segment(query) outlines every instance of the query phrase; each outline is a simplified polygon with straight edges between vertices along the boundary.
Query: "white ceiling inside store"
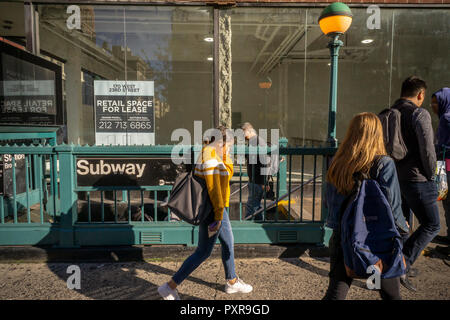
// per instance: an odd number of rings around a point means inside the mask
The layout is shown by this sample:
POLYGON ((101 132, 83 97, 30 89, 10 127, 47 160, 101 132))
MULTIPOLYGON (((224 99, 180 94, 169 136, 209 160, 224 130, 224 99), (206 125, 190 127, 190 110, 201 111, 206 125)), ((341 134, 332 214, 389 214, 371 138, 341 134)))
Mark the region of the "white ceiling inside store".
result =
MULTIPOLYGON (((212 8, 147 6, 82 6, 82 30, 74 32, 67 30, 66 21, 69 15, 66 11, 66 6, 58 5, 53 6, 47 5, 39 7, 41 14, 40 21, 54 32, 75 37, 90 36, 90 42, 95 41, 94 46, 112 51, 112 46, 124 46, 125 39, 132 54, 147 60, 157 59, 158 55, 153 51, 167 51, 165 56, 174 62, 203 62, 213 53, 213 43, 203 40, 212 34, 212 8)), ((317 21, 321 8, 308 9, 302 8, 232 8, 232 57, 234 63, 247 63, 252 72, 265 75, 281 63, 303 63, 306 58, 308 62, 326 62, 329 58, 329 52, 327 48, 328 39, 320 31, 317 21)), ((362 61, 387 58, 392 34, 391 16, 392 10, 384 10, 382 17, 382 28, 378 30, 368 30, 365 26, 367 17, 362 9, 354 15, 353 27, 343 38, 345 45, 340 54, 341 60, 362 61), (369 44, 360 43, 365 38, 373 38, 375 43, 369 44), (373 50, 380 50, 381 53, 373 54, 373 50)), ((0 3, 0 36, 24 36, 23 4, 15 3, 0 3)), ((404 33, 406 28, 414 28, 414 24, 401 23, 398 28, 404 33)), ((401 32, 396 28, 395 33, 401 32)))

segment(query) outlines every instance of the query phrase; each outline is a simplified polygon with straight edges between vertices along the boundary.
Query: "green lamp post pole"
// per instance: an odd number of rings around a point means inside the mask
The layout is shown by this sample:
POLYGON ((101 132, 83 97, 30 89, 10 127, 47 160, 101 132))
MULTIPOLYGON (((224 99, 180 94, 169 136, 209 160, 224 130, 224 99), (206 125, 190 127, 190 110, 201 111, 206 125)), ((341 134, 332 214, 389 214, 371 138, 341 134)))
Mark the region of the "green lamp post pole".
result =
POLYGON ((338 62, 339 50, 343 43, 339 38, 339 34, 337 34, 332 38, 334 39, 329 42, 328 46, 330 50, 331 62, 330 86, 329 107, 328 130, 328 137, 327 142, 330 147, 337 147, 336 130, 336 123, 337 101, 337 90, 338 68, 338 62))
POLYGON ((339 50, 343 43, 339 38, 350 26, 352 19, 352 14, 348 6, 343 3, 335 2, 325 8, 319 18, 319 24, 322 32, 332 38, 327 47, 330 49, 331 64, 330 85, 329 107, 328 128, 328 135, 327 142, 330 147, 337 147, 336 130, 337 97, 338 60, 339 50))
MULTIPOLYGON (((343 47, 343 42, 338 39, 340 35, 347 31, 351 24, 352 20, 352 14, 348 6, 343 3, 335 2, 326 7, 322 12, 319 18, 319 25, 323 33, 331 38, 328 47, 330 50, 331 65, 330 84, 329 109, 328 126, 328 134, 327 143, 329 147, 337 148, 336 129, 337 99, 338 60, 339 50, 342 45, 343 47)), ((332 230, 324 225, 322 243, 327 246, 332 233, 332 230)), ((322 174, 325 178, 331 160, 331 156, 327 156, 323 161, 322 174)), ((321 220, 326 221, 328 214, 326 207, 322 205, 321 216, 321 220)), ((322 198, 325 194, 325 183, 322 183, 322 198)))

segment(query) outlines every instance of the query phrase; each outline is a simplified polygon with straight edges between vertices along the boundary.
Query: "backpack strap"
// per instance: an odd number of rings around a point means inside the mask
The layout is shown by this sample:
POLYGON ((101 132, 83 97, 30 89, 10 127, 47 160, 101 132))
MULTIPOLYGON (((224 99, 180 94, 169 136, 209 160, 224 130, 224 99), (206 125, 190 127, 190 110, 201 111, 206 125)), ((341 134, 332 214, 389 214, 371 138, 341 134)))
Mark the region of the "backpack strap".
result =
POLYGON ((415 128, 415 123, 416 125, 418 115, 422 112, 423 108, 420 108, 414 105, 411 101, 405 99, 403 104, 395 104, 394 106, 390 107, 399 111, 402 117, 406 116, 405 115, 404 111, 410 112, 409 119, 412 127, 415 128))
POLYGON ((369 175, 363 174, 360 172, 356 172, 353 174, 353 178, 355 183, 353 188, 352 190, 347 196, 343 202, 341 207, 340 210, 340 215, 343 215, 342 214, 345 209, 350 203, 357 195, 361 186, 363 180, 368 179, 373 179, 375 180, 378 176, 378 172, 379 164, 380 160, 385 156, 382 155, 378 155, 373 159, 371 167, 369 171, 369 175))
POLYGON ((339 209, 339 218, 338 231, 340 234, 341 227, 341 223, 343 215, 345 211, 352 202, 354 201, 358 194, 362 183, 362 180, 359 179, 354 176, 355 183, 353 188, 351 192, 346 196, 342 203, 340 208, 339 209))

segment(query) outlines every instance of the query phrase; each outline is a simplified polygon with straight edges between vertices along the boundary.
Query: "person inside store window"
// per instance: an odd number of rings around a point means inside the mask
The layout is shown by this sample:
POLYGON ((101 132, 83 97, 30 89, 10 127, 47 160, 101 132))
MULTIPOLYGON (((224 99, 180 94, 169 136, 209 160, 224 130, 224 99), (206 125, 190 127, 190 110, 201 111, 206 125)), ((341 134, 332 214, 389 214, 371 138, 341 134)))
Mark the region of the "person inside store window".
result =
MULTIPOLYGON (((246 217, 252 216, 254 213, 262 208, 261 202, 264 196, 264 193, 268 193, 270 190, 269 184, 267 183, 268 175, 264 174, 262 169, 267 165, 262 163, 260 154, 249 154, 246 158, 247 165, 248 185, 248 199, 246 205, 246 217)), ((240 127, 244 133, 245 140, 248 140, 249 146, 258 147, 256 146, 263 147, 267 146, 267 142, 261 137, 257 133, 253 126, 248 122, 246 122, 240 127)), ((262 213, 260 213, 251 219, 258 220, 262 220, 262 213)))

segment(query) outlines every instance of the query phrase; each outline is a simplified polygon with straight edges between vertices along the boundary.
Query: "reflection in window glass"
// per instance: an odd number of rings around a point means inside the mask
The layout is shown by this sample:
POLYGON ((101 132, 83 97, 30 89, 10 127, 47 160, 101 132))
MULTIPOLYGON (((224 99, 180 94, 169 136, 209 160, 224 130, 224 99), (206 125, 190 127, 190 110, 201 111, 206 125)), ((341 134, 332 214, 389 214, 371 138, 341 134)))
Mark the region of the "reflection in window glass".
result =
POLYGON ((85 103, 95 100, 88 97, 91 83, 90 75, 96 75, 94 80, 101 79, 113 81, 138 81, 146 87, 148 82, 153 82, 154 88, 153 107, 155 144, 169 144, 172 131, 178 128, 186 128, 193 132, 193 120, 201 120, 205 129, 212 125, 212 77, 213 63, 206 58, 212 56, 213 44, 203 39, 212 35, 212 18, 211 9, 206 8, 188 7, 80 6, 80 21, 79 26, 70 14, 66 13, 67 6, 57 5, 39 5, 41 49, 65 61, 69 142, 95 144, 95 112, 93 103, 85 103))
POLYGON ((450 10, 438 9, 429 10, 410 9, 408 10, 396 10, 393 12, 394 26, 393 31, 392 80, 392 92, 391 101, 399 98, 402 81, 408 76, 413 74, 419 76, 425 80, 428 88, 426 93, 425 100, 422 106, 428 110, 432 116, 433 123, 433 127, 436 131, 438 124, 438 118, 432 111, 430 106, 432 94, 441 88, 450 86, 450 61, 449 57, 450 49, 450 10))
POLYGON ((62 110, 57 110, 57 102, 55 76, 55 71, 40 66, 33 63, 6 53, 0 52, 0 121, 2 124, 49 125, 61 124, 61 115, 56 115, 62 110))
MULTIPOLYGON (((232 108, 233 112, 238 113, 242 122, 251 122, 256 129, 280 129, 280 136, 292 136, 288 123, 292 119, 287 118, 295 108, 289 98, 289 90, 290 76, 294 77, 302 72, 301 64, 295 63, 293 55, 298 53, 304 40, 306 29, 305 23, 306 19, 305 10, 299 9, 259 8, 235 8, 230 11, 232 26, 232 53, 233 87, 232 108)), ((232 123, 235 127, 239 124, 232 123)), ((298 89, 302 89, 299 85, 298 89)))
MULTIPOLYGON (((339 59, 337 130, 337 139, 343 141, 350 119, 355 115, 362 112, 371 112, 378 113, 391 105, 392 83, 391 59, 392 27, 392 10, 384 8, 381 12, 379 28, 371 29, 367 28, 367 20, 369 16, 364 9, 352 8, 353 16, 352 25, 342 39, 345 45, 341 48, 339 59)), ((323 110, 327 113, 329 103, 324 101, 323 110)), ((323 66, 324 73, 329 74, 330 67, 323 66)), ((328 93, 329 84, 322 89, 328 93)), ((326 139, 326 131, 322 134, 322 138, 326 139)))
MULTIPOLYGON (((233 88, 232 111, 241 113, 242 122, 249 121, 257 128, 280 128, 280 136, 287 136, 291 145, 306 145, 323 143, 327 140, 330 63, 330 54, 327 45, 329 39, 320 32, 318 21, 322 8, 234 8, 229 11, 232 23, 233 88)), ((366 111, 377 113, 393 104, 399 98, 401 82, 410 75, 415 74, 425 79, 429 85, 428 99, 434 91, 449 84, 449 63, 450 41, 448 31, 450 27, 450 10, 434 9, 382 9, 379 28, 369 29, 367 25, 368 14, 365 8, 352 8, 353 20, 351 27, 341 39, 344 43, 339 55, 337 126, 337 139, 343 140, 349 121, 355 114, 366 111)), ((429 108, 429 100, 425 100, 424 107, 429 108)))

